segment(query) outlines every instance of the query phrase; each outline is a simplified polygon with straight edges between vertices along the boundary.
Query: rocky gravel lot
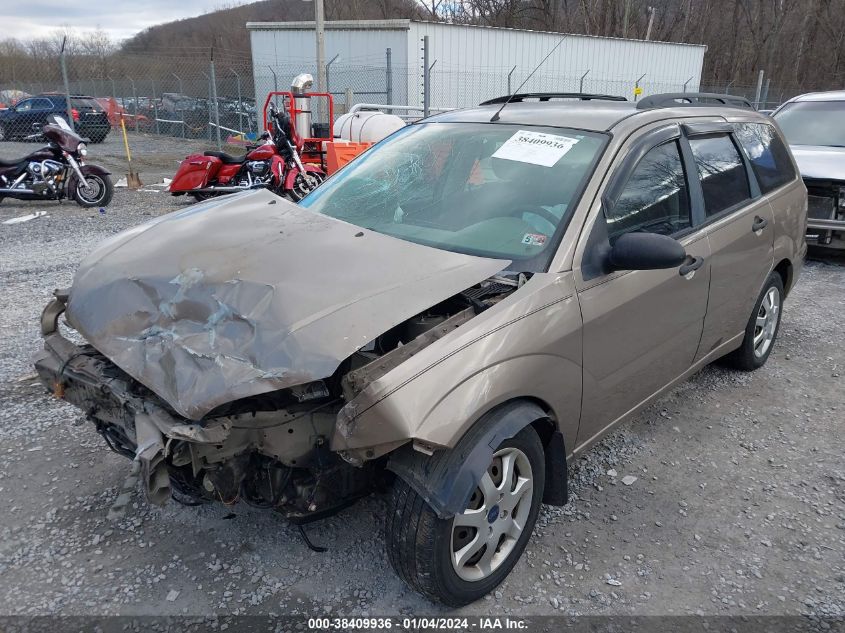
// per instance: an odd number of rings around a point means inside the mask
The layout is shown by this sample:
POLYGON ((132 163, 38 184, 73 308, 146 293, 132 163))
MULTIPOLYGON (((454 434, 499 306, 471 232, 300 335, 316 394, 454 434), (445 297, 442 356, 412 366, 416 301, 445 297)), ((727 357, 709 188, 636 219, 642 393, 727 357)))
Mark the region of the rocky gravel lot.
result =
MULTIPOLYGON (((778 342, 766 367, 750 375, 710 366, 615 433, 571 467, 572 501, 564 508, 544 507, 531 543, 514 572, 493 596, 452 613, 533 615, 566 614, 609 615, 800 615, 842 619, 845 615, 845 313, 845 269, 840 262, 809 262, 797 288, 787 301, 778 342)), ((1 202, 0 221, 42 209, 49 214, 26 223, 0 226, 0 500, 0 614, 371 614, 450 613, 405 588, 392 574, 382 545, 385 498, 369 497, 338 516, 308 527, 312 540, 329 548, 326 553, 310 552, 294 528, 275 515, 242 505, 150 508, 138 493, 121 520, 105 518, 128 472, 129 462, 109 451, 75 408, 51 398, 31 378, 30 356, 39 346, 37 318, 53 288, 69 285, 77 263, 102 239, 160 214, 186 207, 187 202, 159 192, 117 190, 113 204, 103 213, 70 204, 1 202)), ((138 159, 147 184, 169 174, 189 147, 169 139, 162 157, 138 159)), ((125 171, 109 142, 93 149, 91 159, 125 171)), ((7 143, 0 147, 0 156, 10 157, 32 146, 7 143)))

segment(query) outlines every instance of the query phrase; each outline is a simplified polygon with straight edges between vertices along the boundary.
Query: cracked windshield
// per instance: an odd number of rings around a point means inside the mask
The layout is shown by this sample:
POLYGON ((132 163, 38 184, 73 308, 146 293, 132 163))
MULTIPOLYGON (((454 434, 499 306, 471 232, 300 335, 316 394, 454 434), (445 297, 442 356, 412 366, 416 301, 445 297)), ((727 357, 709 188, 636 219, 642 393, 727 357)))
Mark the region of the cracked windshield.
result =
POLYGON ((570 129, 475 123, 429 123, 406 127, 345 168, 301 203, 310 209, 394 237, 452 251, 521 261, 520 270, 542 270, 552 255, 558 231, 563 230, 583 185, 606 140, 605 135, 570 129))

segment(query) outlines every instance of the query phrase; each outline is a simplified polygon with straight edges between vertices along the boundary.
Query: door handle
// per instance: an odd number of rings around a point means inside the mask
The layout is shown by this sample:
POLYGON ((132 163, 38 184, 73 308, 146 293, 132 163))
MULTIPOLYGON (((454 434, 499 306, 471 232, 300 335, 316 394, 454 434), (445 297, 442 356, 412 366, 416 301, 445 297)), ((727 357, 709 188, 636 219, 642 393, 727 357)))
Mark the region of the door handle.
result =
POLYGON ((704 264, 704 258, 700 257, 692 257, 691 261, 687 262, 679 268, 679 274, 685 277, 690 274, 690 276, 704 264))
POLYGON ((761 231, 768 225, 768 220, 759 216, 755 216, 752 226, 752 231, 756 233, 756 232, 761 231))

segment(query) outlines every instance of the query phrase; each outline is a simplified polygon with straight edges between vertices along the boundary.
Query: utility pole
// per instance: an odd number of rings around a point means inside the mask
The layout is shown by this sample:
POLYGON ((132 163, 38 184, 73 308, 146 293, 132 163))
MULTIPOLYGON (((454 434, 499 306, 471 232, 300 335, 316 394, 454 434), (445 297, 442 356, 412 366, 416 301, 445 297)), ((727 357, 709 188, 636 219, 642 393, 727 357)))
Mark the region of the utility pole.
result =
POLYGON ((628 29, 630 6, 631 0, 625 0, 624 16, 623 21, 623 32, 622 37, 627 39, 627 33, 628 29))
POLYGON ((210 97, 212 101, 215 132, 216 143, 218 150, 222 149, 220 130, 219 107, 217 94, 216 79, 216 73, 214 59, 214 48, 212 43, 210 57, 210 82, 211 92, 210 97))
POLYGON ((313 0, 315 5, 315 21, 316 43, 316 60, 318 76, 318 92, 326 92, 326 83, 325 48, 324 17, 324 4, 323 0, 313 0))
POLYGON ((648 7, 649 18, 647 30, 645 38, 646 41, 650 40, 654 19, 655 12, 655 8, 651 6, 648 7))
POLYGON ((60 62, 66 100, 66 110, 67 122, 71 128, 71 129, 75 131, 75 123, 72 114, 72 108, 70 98, 70 93, 66 66, 65 53, 65 47, 67 38, 66 35, 63 39, 60 54, 60 62))

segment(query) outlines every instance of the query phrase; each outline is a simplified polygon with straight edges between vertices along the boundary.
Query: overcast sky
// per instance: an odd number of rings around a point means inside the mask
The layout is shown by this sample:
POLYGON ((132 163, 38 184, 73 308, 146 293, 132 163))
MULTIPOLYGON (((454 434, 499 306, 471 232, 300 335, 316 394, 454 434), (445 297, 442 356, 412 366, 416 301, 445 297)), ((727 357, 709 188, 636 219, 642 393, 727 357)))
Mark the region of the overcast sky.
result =
POLYGON ((16 0, 0 0, 0 39, 11 37, 22 39, 47 36, 66 25, 79 30, 91 30, 99 26, 116 40, 124 39, 149 26, 177 19, 195 16, 218 8, 226 3, 215 0, 16 0))

